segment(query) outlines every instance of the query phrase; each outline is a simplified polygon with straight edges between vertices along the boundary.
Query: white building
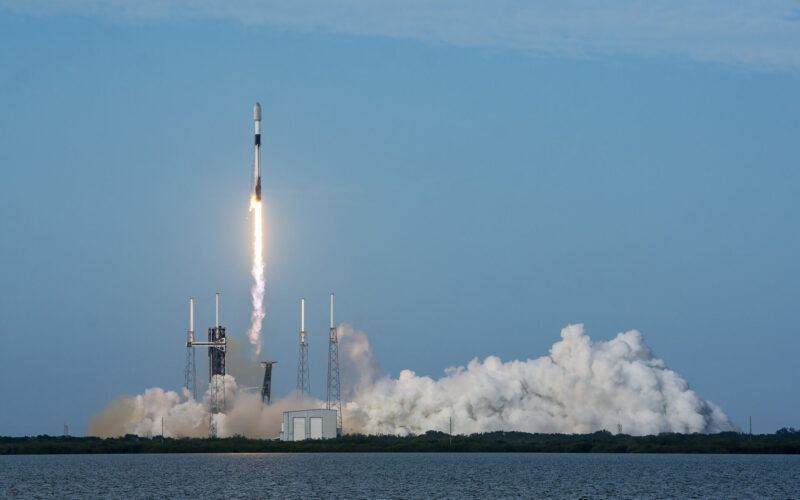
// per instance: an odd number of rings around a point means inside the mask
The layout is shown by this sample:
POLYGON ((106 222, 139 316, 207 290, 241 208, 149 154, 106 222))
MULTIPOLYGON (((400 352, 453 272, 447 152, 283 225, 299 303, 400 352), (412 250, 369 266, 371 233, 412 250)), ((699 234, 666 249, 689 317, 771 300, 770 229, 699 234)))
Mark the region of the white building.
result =
POLYGON ((284 412, 280 436, 281 441, 301 441, 307 439, 328 439, 337 437, 337 414, 336 410, 318 409, 309 409, 284 412))

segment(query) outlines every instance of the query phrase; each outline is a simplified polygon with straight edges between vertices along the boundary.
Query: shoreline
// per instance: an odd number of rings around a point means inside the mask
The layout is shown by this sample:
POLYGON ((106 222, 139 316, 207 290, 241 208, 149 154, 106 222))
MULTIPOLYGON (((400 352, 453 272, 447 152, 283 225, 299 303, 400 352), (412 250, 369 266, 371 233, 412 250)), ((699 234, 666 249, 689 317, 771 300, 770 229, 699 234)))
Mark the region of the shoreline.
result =
POLYGON ((52 436, 43 435, 32 437, 0 437, 0 455, 69 454, 210 453, 348 453, 371 452, 484 453, 600 453, 713 454, 800 454, 800 431, 782 429, 774 434, 749 435, 732 432, 713 434, 688 434, 668 433, 646 436, 614 435, 606 431, 580 435, 556 434, 531 434, 519 432, 497 432, 468 435, 449 436, 445 433, 430 431, 422 435, 408 436, 345 435, 336 439, 295 442, 286 442, 239 437, 219 438, 173 438, 126 436, 114 438, 52 436))

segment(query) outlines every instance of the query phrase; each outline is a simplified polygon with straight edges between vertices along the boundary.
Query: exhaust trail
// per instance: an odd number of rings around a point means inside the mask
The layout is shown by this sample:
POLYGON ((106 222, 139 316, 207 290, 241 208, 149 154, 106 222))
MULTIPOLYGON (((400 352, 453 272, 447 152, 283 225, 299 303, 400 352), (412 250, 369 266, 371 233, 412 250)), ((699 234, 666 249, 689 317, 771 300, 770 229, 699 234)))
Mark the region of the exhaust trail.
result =
POLYGON ((251 272, 254 281, 251 290, 251 297, 253 309, 251 315, 251 325, 247 332, 247 336, 250 343, 254 346, 256 356, 260 353, 262 345, 261 334, 262 322, 265 315, 264 302, 265 286, 263 246, 262 204, 254 198, 251 199, 250 209, 254 214, 253 251, 253 260, 251 272))

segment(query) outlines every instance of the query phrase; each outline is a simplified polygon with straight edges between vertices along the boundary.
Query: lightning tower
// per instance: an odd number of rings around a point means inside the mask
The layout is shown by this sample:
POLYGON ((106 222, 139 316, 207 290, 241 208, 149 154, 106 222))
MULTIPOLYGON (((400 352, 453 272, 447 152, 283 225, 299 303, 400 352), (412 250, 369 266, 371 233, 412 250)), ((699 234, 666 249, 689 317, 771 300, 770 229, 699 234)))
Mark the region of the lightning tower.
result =
POLYGON ((340 379, 337 329, 334 327, 333 312, 334 293, 330 293, 331 302, 329 340, 328 372, 327 379, 327 410, 334 409, 337 411, 337 435, 341 435, 343 427, 342 422, 342 407, 340 391, 340 379))
POLYGON ((301 322, 300 343, 298 364, 297 387, 298 396, 302 397, 304 395, 310 397, 310 381, 308 359, 308 345, 306 341, 306 334, 304 325, 305 305, 305 299, 301 298, 301 322))
POLYGON ((185 372, 184 382, 184 386, 192 395, 195 400, 197 399, 196 366, 196 355, 193 347, 194 339, 193 314, 193 298, 190 298, 190 328, 187 332, 187 346, 185 372))

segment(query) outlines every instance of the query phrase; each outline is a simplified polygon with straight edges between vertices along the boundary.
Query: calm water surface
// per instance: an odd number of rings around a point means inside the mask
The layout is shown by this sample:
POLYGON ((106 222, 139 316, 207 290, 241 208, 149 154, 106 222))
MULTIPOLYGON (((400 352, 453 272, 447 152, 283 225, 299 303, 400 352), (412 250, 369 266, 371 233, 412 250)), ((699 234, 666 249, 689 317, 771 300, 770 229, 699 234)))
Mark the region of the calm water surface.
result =
POLYGON ((36 498, 520 498, 800 498, 800 456, 712 455, 515 454, 243 454, 0 456, 0 493, 3 497, 36 498))

